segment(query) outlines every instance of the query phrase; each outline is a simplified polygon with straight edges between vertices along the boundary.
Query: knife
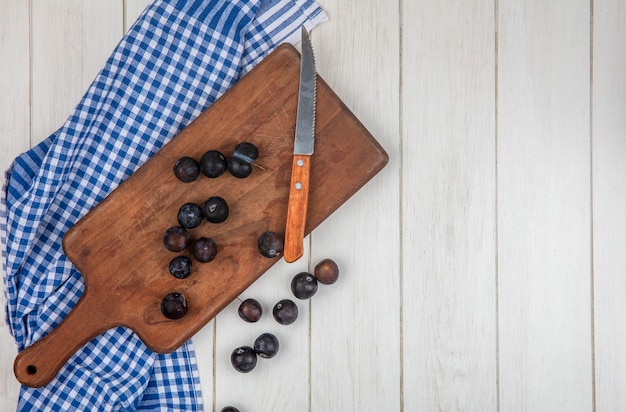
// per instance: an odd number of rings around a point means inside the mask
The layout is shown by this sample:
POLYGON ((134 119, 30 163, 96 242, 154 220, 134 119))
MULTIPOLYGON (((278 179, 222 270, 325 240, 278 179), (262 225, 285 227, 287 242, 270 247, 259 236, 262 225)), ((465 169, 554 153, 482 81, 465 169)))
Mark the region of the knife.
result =
POLYGON ((293 262, 303 255, 303 243, 308 203, 310 162, 314 149, 314 131, 315 119, 316 85, 315 59, 309 33, 302 27, 301 57, 300 76, 293 159, 285 234, 284 257, 287 262, 293 262))

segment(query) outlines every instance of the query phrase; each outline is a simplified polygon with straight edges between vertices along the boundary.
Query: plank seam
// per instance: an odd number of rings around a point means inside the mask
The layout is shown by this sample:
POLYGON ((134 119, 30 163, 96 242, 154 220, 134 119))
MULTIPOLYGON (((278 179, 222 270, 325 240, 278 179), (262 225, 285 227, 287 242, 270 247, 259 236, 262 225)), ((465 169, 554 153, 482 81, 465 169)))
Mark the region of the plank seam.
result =
MULTIPOLYGON (((312 353, 312 313, 313 309, 312 302, 309 298, 308 305, 308 335, 307 339, 308 345, 308 377, 307 375, 308 383, 308 400, 308 411, 311 412, 312 410, 312 364, 313 360, 312 353)), ((307 267, 309 268, 309 272, 313 273, 312 255, 313 245, 313 232, 308 237, 308 246, 307 267)))
POLYGON ((404 379, 404 304, 403 300, 404 280, 404 243, 403 220, 404 211, 403 206, 403 158, 402 153, 404 153, 403 143, 404 139, 404 130, 403 123, 404 119, 403 106, 404 95, 403 88, 403 0, 398 0, 398 87, 398 110, 399 150, 400 156, 398 156, 399 168, 398 166, 399 197, 398 201, 399 215, 398 223, 399 259, 399 366, 399 400, 400 412, 404 412, 404 388, 405 384, 404 379))
POLYGON ((499 233, 498 220, 499 222, 498 195, 499 190, 498 183, 498 152, 499 148, 498 141, 498 105, 499 89, 498 91, 499 73, 499 56, 498 52, 499 48, 499 0, 494 0, 494 101, 494 178, 495 182, 494 205, 495 218, 494 227, 494 232, 495 252, 494 254, 495 298, 495 368, 496 410, 499 412, 501 408, 500 389, 500 343, 499 338, 500 334, 499 295, 499 233))
POLYGON ((128 29, 127 14, 128 1, 127 0, 123 0, 122 5, 122 26, 123 34, 125 34, 126 33, 128 29))
POLYGON ((212 328, 213 331, 212 336, 212 372, 213 376, 212 383, 212 410, 215 411, 217 410, 217 359, 216 361, 217 355, 217 319, 214 318, 212 328))
POLYGON ((33 146, 33 77, 33 25, 32 21, 33 15, 32 11, 33 7, 32 4, 32 0, 28 0, 28 8, 29 40, 28 44, 29 50, 29 57, 28 68, 29 72, 28 79, 28 99, 29 111, 28 115, 29 119, 28 131, 29 135, 28 137, 29 147, 32 148, 33 146))
POLYGON ((593 157, 593 94, 593 84, 594 76, 593 67, 594 45, 594 0, 590 0, 589 41, 590 46, 589 51, 589 147, 590 173, 589 177, 590 189, 590 283, 590 318, 591 336, 591 372, 592 408, 593 412, 597 411, 596 390, 596 361, 595 356, 596 352, 595 343, 595 276, 594 268, 595 264, 594 257, 594 188, 593 170, 594 168, 593 157))

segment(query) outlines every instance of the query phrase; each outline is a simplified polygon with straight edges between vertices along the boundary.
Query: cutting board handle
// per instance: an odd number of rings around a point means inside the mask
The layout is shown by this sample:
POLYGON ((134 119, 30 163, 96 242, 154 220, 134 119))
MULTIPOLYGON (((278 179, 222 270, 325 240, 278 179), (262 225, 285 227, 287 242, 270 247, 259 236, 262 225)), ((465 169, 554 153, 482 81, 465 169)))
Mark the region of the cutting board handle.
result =
POLYGON ((107 320, 108 315, 106 311, 94 310, 93 303, 86 299, 86 292, 75 307, 59 325, 44 337, 19 353, 14 362, 14 373, 18 381, 24 385, 31 387, 41 387, 52 381, 66 361, 81 347, 93 338, 109 328, 107 320))

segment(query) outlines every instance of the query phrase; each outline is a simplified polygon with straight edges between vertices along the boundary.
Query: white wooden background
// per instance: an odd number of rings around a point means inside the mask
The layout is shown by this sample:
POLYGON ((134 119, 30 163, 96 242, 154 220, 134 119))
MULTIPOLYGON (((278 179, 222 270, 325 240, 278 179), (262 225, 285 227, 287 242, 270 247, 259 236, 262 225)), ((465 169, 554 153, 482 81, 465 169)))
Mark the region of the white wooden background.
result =
MULTIPOLYGON (((302 261, 289 265, 281 261, 241 296, 259 298, 267 308, 289 293, 290 276, 326 257, 335 258, 343 272, 338 284, 320 289, 295 325, 280 328, 268 315, 258 324, 245 324, 237 317, 234 303, 195 337, 206 409, 219 411, 226 404, 236 404, 244 411, 626 411, 626 130, 626 0, 319 0, 331 19, 312 32, 320 73, 391 155, 388 167, 315 231, 302 261), (249 343, 263 330, 277 333, 283 345, 279 355, 246 375, 235 372, 227 360, 233 347, 249 343)), ((3 0, 0 16, 0 165, 4 170, 14 156, 37 143, 62 124, 115 45, 149 0, 3 0)), ((16 348, 4 324, 0 330, 0 410, 15 410, 19 388, 11 372, 16 348)))

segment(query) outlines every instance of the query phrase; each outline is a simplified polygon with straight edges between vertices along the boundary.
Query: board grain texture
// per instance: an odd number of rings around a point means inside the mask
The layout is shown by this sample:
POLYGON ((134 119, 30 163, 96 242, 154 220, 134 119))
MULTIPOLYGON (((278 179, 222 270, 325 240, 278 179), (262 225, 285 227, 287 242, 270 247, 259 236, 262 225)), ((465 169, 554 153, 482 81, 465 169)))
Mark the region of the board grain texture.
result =
MULTIPOLYGON (((268 230, 284 234, 289 191, 299 78, 300 55, 292 45, 282 45, 173 139, 67 232, 63 240, 64 251, 85 278, 85 291, 75 308, 57 328, 16 357, 15 376, 25 385, 40 386, 52 379, 63 364, 78 348, 102 332, 116 326, 130 327, 153 351, 164 353, 175 350, 199 330, 277 261, 259 254, 257 243, 259 236, 268 230), (218 244, 217 258, 204 264, 194 260, 192 274, 184 280, 173 277, 168 270, 170 260, 180 254, 192 256, 188 250, 177 254, 164 249, 163 234, 170 227, 178 225, 176 212, 185 203, 192 202, 200 205, 211 196, 220 196, 228 202, 230 212, 226 221, 218 224, 205 222, 196 229, 189 229, 190 241, 207 236, 218 244), (201 176, 192 183, 181 183, 173 173, 173 166, 183 155, 198 159, 208 150, 217 150, 229 156, 237 144, 246 140, 259 148, 258 166, 248 178, 240 179, 227 173, 217 178, 201 176), (171 292, 182 293, 190 310, 181 320, 170 320, 161 313, 161 299, 171 292)), ((385 166, 388 160, 386 152, 326 84, 318 77, 316 128, 316 150, 311 159, 309 203, 305 234, 309 233, 385 166)))

